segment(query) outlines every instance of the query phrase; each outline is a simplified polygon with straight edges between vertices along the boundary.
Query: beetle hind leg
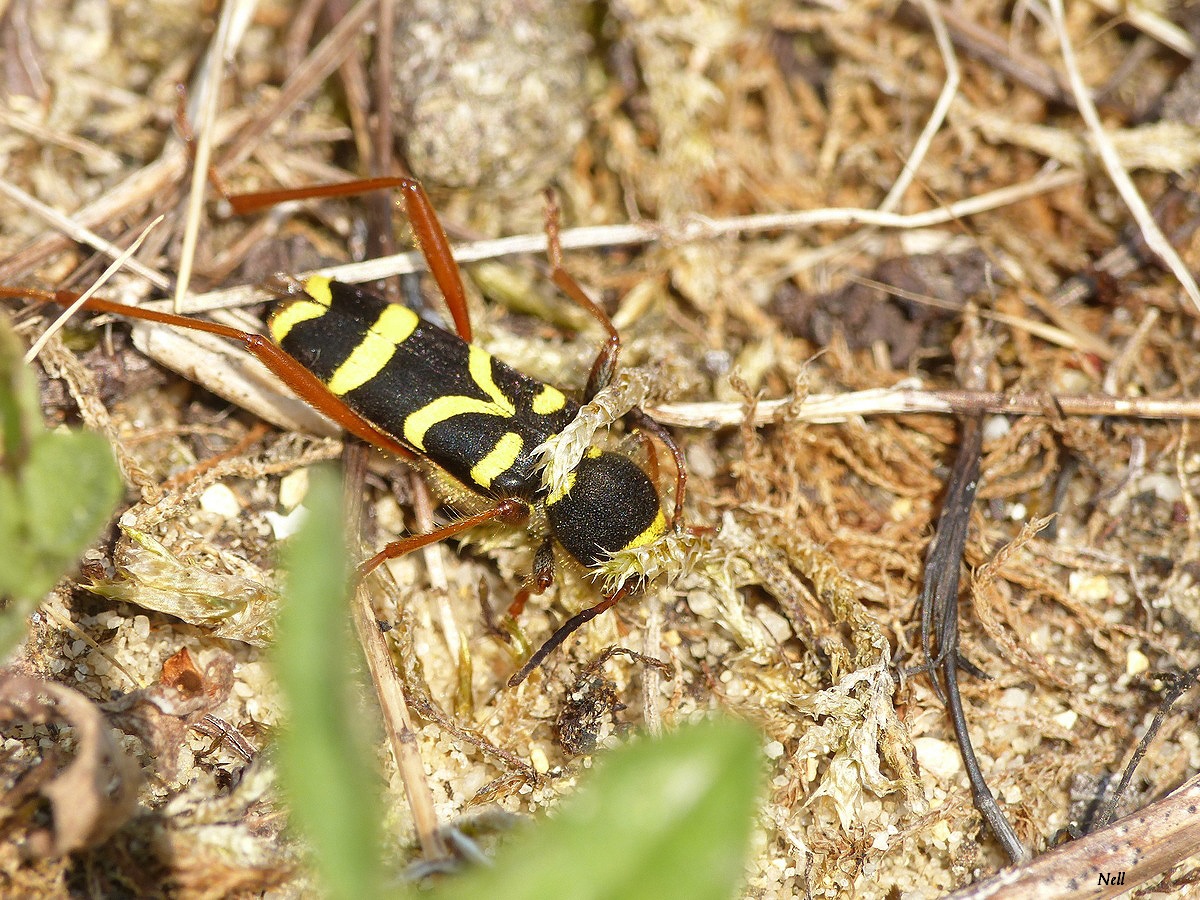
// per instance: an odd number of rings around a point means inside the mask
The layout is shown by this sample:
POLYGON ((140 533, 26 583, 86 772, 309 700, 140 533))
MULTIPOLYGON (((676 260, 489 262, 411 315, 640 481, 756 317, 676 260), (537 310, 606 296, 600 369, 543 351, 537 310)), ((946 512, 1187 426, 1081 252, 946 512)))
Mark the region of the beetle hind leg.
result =
POLYGON ((529 516, 529 507, 525 502, 516 498, 506 498, 484 512, 458 520, 427 533, 410 535, 388 543, 380 551, 357 566, 358 579, 364 578, 385 561, 397 558, 422 547, 441 541, 475 526, 491 521, 499 520, 509 524, 518 524, 529 516))
POLYGON ((573 633, 585 624, 613 607, 630 592, 630 587, 623 586, 615 592, 607 596, 599 603, 582 611, 569 619, 548 639, 533 654, 519 671, 511 677, 508 683, 509 687, 516 687, 528 677, 555 650, 573 633))

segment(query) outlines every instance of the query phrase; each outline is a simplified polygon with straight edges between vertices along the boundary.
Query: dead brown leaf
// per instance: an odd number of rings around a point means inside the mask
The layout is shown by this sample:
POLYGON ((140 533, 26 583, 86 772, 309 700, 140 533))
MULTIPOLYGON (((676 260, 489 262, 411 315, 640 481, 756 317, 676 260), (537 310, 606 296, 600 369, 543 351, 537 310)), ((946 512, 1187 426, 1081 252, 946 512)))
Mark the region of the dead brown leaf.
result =
POLYGON ((115 733, 97 705, 73 689, 48 681, 7 673, 0 676, 0 723, 36 725, 54 723, 71 729, 52 732, 59 739, 2 802, 5 811, 15 808, 33 787, 50 802, 52 823, 47 829, 33 824, 28 837, 29 854, 38 857, 53 857, 101 844, 129 820, 135 808, 138 769, 121 747, 115 733), (59 768, 56 763, 69 755, 64 746, 71 739, 74 758, 59 768))
POLYGON ((187 728, 224 702, 232 686, 233 658, 227 652, 218 652, 201 673, 196 666, 188 650, 184 647, 165 661, 159 682, 146 688, 132 692, 108 703, 104 707, 118 728, 139 738, 156 761, 160 775, 172 780, 177 775, 179 751, 183 744, 187 728))

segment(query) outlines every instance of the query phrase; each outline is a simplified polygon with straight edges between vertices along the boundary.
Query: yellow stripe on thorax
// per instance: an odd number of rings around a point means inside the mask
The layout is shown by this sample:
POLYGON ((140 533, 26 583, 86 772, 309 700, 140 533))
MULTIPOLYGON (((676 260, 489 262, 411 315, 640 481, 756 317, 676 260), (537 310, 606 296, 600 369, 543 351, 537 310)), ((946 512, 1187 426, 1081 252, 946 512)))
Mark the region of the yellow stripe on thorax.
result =
POLYGON ((507 471, 517 459, 524 442, 521 436, 512 432, 506 432, 497 442, 493 449, 470 470, 470 478, 475 484, 485 488, 490 487, 495 478, 507 471))
POLYGON ((376 376, 395 354, 397 347, 413 334, 419 322, 417 315, 406 307, 398 305, 389 305, 383 311, 362 340, 334 372, 327 384, 330 391, 336 395, 341 396, 361 386, 376 376))
POLYGON ((315 275, 310 277, 303 282, 303 288, 310 297, 327 308, 332 305, 332 292, 331 283, 332 279, 326 276, 315 275))
POLYGON ((277 309, 270 319, 269 324, 269 330, 272 338, 277 344, 281 343, 294 327, 302 322, 321 317, 329 310, 325 307, 309 299, 293 301, 277 309))

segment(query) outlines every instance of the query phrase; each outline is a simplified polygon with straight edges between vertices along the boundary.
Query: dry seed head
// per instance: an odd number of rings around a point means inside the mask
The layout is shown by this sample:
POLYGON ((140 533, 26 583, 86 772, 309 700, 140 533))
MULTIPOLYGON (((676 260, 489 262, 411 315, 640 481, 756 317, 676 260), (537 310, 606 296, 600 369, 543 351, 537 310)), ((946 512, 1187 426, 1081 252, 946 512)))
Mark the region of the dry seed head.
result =
POLYGON ((579 464, 585 453, 592 445, 594 435, 646 401, 651 396, 652 380, 648 372, 634 369, 621 372, 588 403, 582 406, 575 419, 558 434, 553 435, 535 449, 533 454, 542 466, 542 485, 550 495, 565 490, 569 475, 579 464))

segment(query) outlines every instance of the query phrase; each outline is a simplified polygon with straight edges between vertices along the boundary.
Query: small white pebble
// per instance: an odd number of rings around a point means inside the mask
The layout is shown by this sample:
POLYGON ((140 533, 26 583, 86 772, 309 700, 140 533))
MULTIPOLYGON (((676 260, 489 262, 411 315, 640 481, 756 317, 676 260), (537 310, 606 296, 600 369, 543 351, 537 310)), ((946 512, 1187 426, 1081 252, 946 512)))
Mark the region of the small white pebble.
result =
POLYGON ((984 423, 983 432, 984 440, 989 442, 997 440, 1008 434, 1011 429, 1011 423, 1007 417, 1002 415, 994 415, 986 418, 984 423))
POLYGON ((281 515, 268 510, 263 514, 270 526, 276 540, 284 540, 296 533, 307 518, 308 514, 307 508, 303 506, 297 506, 285 515, 281 515))
POLYGON ((289 511, 298 506, 304 499, 307 494, 309 486, 309 476, 307 468, 300 468, 289 473, 281 479, 279 490, 279 503, 282 508, 289 511))
POLYGON ((1028 707, 1031 701, 1031 696, 1029 692, 1020 688, 1008 688, 1000 695, 1000 704, 1006 708, 1015 709, 1023 709, 1028 707))
POLYGON ((225 519, 237 518, 241 511, 241 507, 237 497, 229 487, 221 483, 215 483, 206 488, 200 498, 200 506, 204 511, 225 519))
POLYGON ((148 638, 150 631, 150 623, 148 617, 144 615, 136 615, 133 621, 133 630, 136 636, 140 638, 148 638))
POLYGON ((917 760, 922 769, 931 773, 940 780, 949 780, 962 771, 962 761, 956 746, 946 741, 930 737, 918 737, 913 742, 917 760))
POLYGON ((1052 393, 1071 394, 1087 394, 1093 386, 1090 376, 1082 371, 1062 367, 1057 372, 1056 376, 1052 381, 1049 388, 1052 393))
POLYGON ((1180 499, 1183 494, 1179 480, 1175 477, 1160 473, 1150 473, 1138 479, 1138 486, 1141 491, 1152 491, 1161 500, 1168 503, 1172 503, 1180 499))
POLYGON ((1136 646, 1131 646, 1127 653, 1127 660, 1126 671, 1129 676, 1136 676, 1145 673, 1150 667, 1150 662, 1147 656, 1136 646))
POLYGON ((531 749, 530 754, 530 761, 535 771, 541 774, 546 774, 550 768, 548 759, 544 750, 540 745, 535 744, 531 749))
POLYGON ((888 850, 891 838, 896 831, 892 826, 875 833, 872 840, 872 849, 882 852, 888 850))
POLYGON ((1106 575, 1076 571, 1070 574, 1068 578, 1068 586, 1070 595, 1077 599, 1087 601, 1098 601, 1106 599, 1113 592, 1106 575))
POLYGON ((401 534, 406 531, 406 526, 403 509, 394 497, 389 494, 382 497, 375 503, 375 510, 376 520, 381 533, 401 534))
POLYGON ((1072 730, 1075 726, 1079 718, 1078 714, 1073 710, 1067 710, 1052 717, 1053 721, 1065 729, 1072 730))
POLYGON ((782 644, 789 640, 793 635, 791 627, 787 619, 765 604, 759 604, 754 609, 755 616, 761 622, 777 643, 782 644))

